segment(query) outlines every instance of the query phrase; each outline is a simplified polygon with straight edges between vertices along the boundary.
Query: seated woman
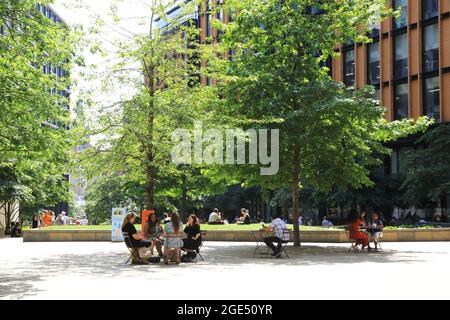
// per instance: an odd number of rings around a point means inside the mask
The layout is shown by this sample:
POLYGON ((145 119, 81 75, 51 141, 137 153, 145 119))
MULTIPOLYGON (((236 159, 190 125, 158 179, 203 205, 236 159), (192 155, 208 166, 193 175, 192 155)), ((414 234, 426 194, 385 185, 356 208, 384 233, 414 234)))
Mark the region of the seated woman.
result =
POLYGON ((163 240, 162 233, 162 229, 158 221, 157 220, 156 214, 151 214, 147 223, 144 228, 144 233, 147 240, 151 241, 152 244, 150 248, 151 255, 153 255, 153 250, 156 246, 156 248, 159 254, 159 257, 162 258, 163 256, 162 248, 163 240))
POLYGON ((11 238, 21 237, 21 230, 20 223, 18 222, 11 222, 10 225, 11 238))
POLYGON ((181 262, 181 248, 183 247, 183 243, 182 239, 183 235, 181 231, 183 227, 179 217, 178 213, 173 213, 171 216, 171 221, 166 223, 164 227, 164 261, 166 265, 170 262, 174 262, 178 264, 181 262), (172 253, 173 251, 173 255, 169 255, 172 253))
POLYGON ((242 208, 240 214, 240 215, 237 221, 236 220, 236 224, 240 225, 249 224, 251 223, 251 221, 249 213, 245 208, 242 208))
POLYGON ((122 226, 122 232, 128 234, 131 244, 133 248, 138 248, 147 247, 147 248, 151 246, 151 241, 145 240, 138 234, 136 229, 134 225, 136 217, 137 216, 133 213, 129 213, 124 219, 122 226))
POLYGON ((192 260, 196 258, 200 246, 202 242, 200 226, 197 216, 195 214, 191 214, 188 219, 188 223, 184 229, 184 233, 187 235, 187 239, 183 239, 183 251, 187 251, 186 258, 192 260))
POLYGON ((356 240, 357 244, 361 244, 363 249, 367 247, 369 247, 369 239, 367 233, 363 232, 360 231, 360 226, 365 227, 365 222, 364 220, 365 214, 363 211, 359 216, 356 211, 352 211, 350 214, 349 219, 349 235, 350 239, 355 240, 356 240))
POLYGON ((42 221, 43 219, 43 226, 46 227, 51 226, 52 224, 52 216, 49 211, 46 211, 43 216, 42 221))

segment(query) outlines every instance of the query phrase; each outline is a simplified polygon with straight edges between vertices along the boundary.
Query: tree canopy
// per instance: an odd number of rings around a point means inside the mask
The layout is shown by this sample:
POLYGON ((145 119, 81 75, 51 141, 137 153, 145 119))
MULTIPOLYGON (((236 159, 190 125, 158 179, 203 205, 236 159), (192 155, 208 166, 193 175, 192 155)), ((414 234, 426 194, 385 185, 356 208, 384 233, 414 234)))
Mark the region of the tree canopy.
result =
MULTIPOLYGON (((5 187, 0 193, 0 201, 9 202, 18 201, 25 205, 37 204, 50 206, 68 198, 68 189, 63 175, 67 157, 67 153, 71 146, 71 136, 67 129, 70 125, 70 115, 69 111, 70 71, 73 63, 77 45, 76 34, 63 23, 56 23, 43 15, 38 9, 34 0, 8 0, 0 2, 0 25, 4 31, 0 38, 0 164, 2 174, 1 184, 5 187)), ((51 1, 40 1, 40 5, 49 5, 51 1)))

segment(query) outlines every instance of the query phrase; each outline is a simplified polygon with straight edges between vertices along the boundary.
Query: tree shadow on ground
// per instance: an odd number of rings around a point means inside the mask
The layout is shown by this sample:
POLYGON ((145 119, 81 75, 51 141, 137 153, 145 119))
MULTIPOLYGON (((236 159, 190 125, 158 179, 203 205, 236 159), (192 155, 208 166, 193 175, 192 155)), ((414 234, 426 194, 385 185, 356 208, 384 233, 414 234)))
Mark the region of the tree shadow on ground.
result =
POLYGON ((85 253, 69 253, 56 254, 50 257, 32 258, 17 264, 13 270, 8 269, 7 266, 0 266, 0 298, 24 298, 31 297, 40 292, 36 285, 40 282, 48 280, 53 274, 62 272, 73 277, 92 277, 96 279, 107 279, 137 277, 150 278, 157 272, 156 280, 161 281, 169 279, 173 273, 165 273, 166 268, 179 268, 181 273, 188 268, 197 271, 216 269, 223 271, 228 270, 233 271, 238 270, 242 267, 257 267, 264 266, 268 267, 287 266, 338 265, 372 263, 415 263, 424 261, 417 258, 417 254, 411 251, 405 252, 385 250, 384 254, 348 253, 348 247, 331 245, 326 247, 322 246, 306 245, 300 248, 289 246, 287 250, 290 257, 281 259, 253 257, 255 244, 234 244, 227 245, 212 243, 206 243, 201 252, 206 261, 202 262, 167 266, 162 263, 150 265, 124 265, 129 255, 125 247, 115 249, 111 252, 85 253))
POLYGON ((28 274, 8 275, 0 275, 0 299, 8 298, 21 299, 26 298, 27 294, 30 292, 38 293, 39 291, 34 287, 33 283, 40 280, 40 276, 31 275, 29 272, 28 274))
POLYGON ((307 245, 297 248, 290 246, 287 249, 289 258, 283 255, 281 259, 278 259, 267 256, 253 256, 255 246, 244 245, 246 246, 222 247, 218 249, 211 247, 204 248, 205 263, 211 265, 232 264, 271 265, 275 266, 279 265, 294 266, 325 265, 354 264, 370 262, 373 263, 397 263, 401 262, 405 263, 421 262, 422 260, 418 259, 415 252, 403 252, 386 250, 382 253, 359 253, 349 252, 347 247, 330 245, 326 247, 321 246, 307 245))

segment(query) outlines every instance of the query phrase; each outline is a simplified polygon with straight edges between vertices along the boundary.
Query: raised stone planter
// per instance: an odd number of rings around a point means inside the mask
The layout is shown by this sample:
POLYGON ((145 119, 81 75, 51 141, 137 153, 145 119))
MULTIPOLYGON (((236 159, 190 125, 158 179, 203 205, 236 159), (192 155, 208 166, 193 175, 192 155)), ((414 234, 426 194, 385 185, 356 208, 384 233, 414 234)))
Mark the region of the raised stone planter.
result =
MULTIPOLYGON (((25 230, 23 233, 23 242, 29 242, 69 241, 111 241, 111 231, 107 230, 49 230, 42 229, 40 230, 25 230)), ((450 227, 443 229, 407 229, 385 230, 383 241, 388 242, 432 241, 450 241, 450 227)), ((305 243, 345 243, 349 241, 344 230, 332 229, 320 231, 303 231, 300 233, 301 241, 305 243)), ((206 241, 254 242, 255 238, 253 233, 249 231, 208 231, 206 241)), ((290 238, 293 239, 293 234, 290 238)))
POLYGON ((111 231, 107 230, 49 230, 42 229, 38 230, 23 230, 23 242, 53 242, 76 241, 90 242, 95 241, 111 241, 111 231))

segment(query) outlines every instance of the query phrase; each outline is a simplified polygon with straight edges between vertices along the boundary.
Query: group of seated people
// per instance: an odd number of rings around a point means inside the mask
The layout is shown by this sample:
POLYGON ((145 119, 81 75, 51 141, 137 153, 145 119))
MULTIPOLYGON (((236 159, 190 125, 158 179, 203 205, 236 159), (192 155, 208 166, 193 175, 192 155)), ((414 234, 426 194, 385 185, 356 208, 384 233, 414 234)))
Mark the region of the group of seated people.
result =
POLYGON ((349 235, 350 239, 355 240, 357 245, 361 245, 364 250, 366 247, 369 252, 378 250, 378 244, 384 228, 380 213, 376 212, 372 213, 370 224, 366 224, 365 217, 366 219, 366 213, 362 211, 359 215, 356 211, 350 213, 349 220, 349 235), (369 245, 374 242, 374 249, 369 245))
MULTIPOLYGON (((210 213, 208 220, 208 224, 211 225, 219 225, 228 224, 227 220, 224 219, 223 214, 218 210, 220 209, 216 208, 210 213)), ((250 214, 248 209, 242 208, 240 211, 239 217, 236 218, 235 223, 238 225, 246 225, 251 224, 251 219, 250 214)))
MULTIPOLYGON (((200 225, 197 216, 193 214, 189 216, 186 226, 181 222, 178 213, 173 213, 170 215, 166 215, 164 219, 159 223, 156 214, 150 215, 148 223, 144 227, 144 237, 138 234, 134 225, 136 218, 135 213, 129 213, 125 218, 122 227, 122 232, 127 234, 133 248, 149 248, 149 254, 153 257, 154 249, 157 250, 159 258, 164 260, 165 263, 174 262, 178 264, 181 262, 190 262, 195 260, 202 242, 200 225), (181 251, 185 251, 185 255, 181 258, 181 251)), ((141 261, 132 261, 138 263, 141 261)))

